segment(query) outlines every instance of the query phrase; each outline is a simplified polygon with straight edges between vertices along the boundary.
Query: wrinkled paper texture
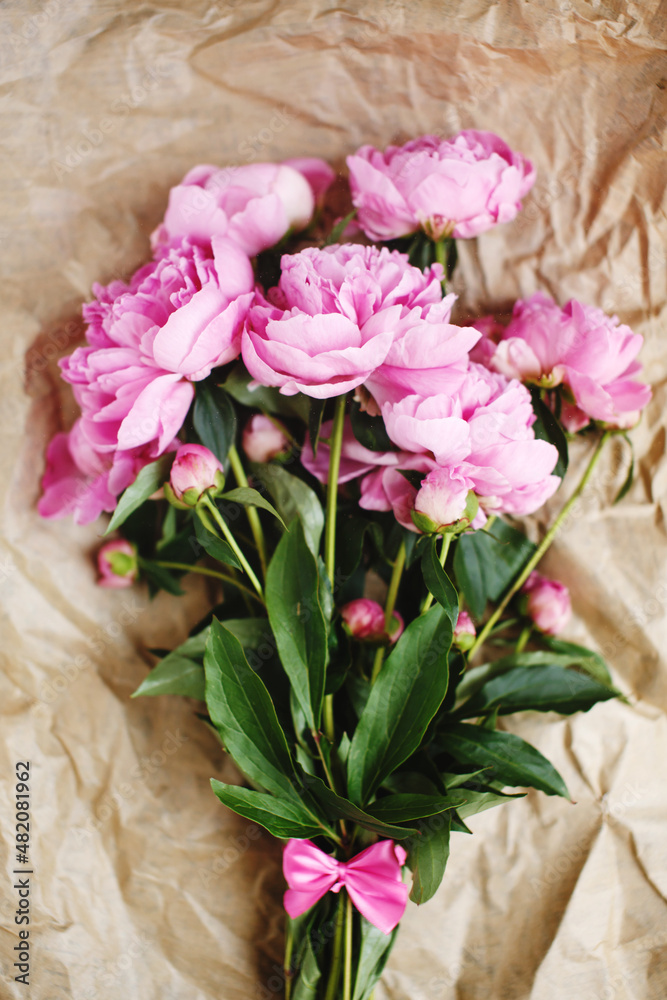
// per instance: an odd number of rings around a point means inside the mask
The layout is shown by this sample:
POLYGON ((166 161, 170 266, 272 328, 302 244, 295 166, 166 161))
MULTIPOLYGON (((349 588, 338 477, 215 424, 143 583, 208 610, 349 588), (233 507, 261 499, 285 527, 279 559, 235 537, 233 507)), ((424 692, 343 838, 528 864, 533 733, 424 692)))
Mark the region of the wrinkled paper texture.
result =
MULTIPOLYGON (((58 380, 56 361, 82 337, 80 307, 95 282, 128 275, 149 256, 148 236, 164 212, 169 188, 196 162, 231 164, 317 154, 343 170, 345 156, 367 141, 380 147, 428 132, 449 135, 462 128, 492 129, 536 162, 539 180, 516 221, 460 246, 459 316, 509 308, 515 298, 543 288, 563 303, 573 296, 617 314, 646 337, 642 358, 656 394, 634 438, 637 480, 621 505, 610 505, 630 463, 627 445, 616 441, 544 564, 570 587, 577 616, 567 635, 603 651, 630 703, 606 703, 570 719, 535 715, 506 724, 534 742, 561 770, 576 804, 531 792, 519 801, 470 819, 475 836, 454 835, 448 873, 436 898, 420 910, 411 903, 375 1000, 656 1000, 667 994, 666 709, 665 407, 667 280, 665 117, 667 106, 667 8, 657 0, 532 0, 503 4, 482 0, 296 2, 172 0, 147 5, 118 0, 9 0, 0 6, 0 258, 3 266, 0 386, 2 469, 0 744, 0 995, 35 1000, 242 1000, 277 996, 283 952, 279 843, 219 805, 208 785, 211 776, 235 779, 214 738, 184 698, 129 699, 149 667, 149 650, 178 644, 205 610, 213 594, 195 579, 185 599, 97 589, 93 559, 104 526, 41 521, 35 509, 48 439, 75 419, 71 394, 58 380), (14 767, 25 758, 31 761, 31 986, 14 982, 14 767)), ((563 502, 560 495, 530 525, 537 534, 563 502)))

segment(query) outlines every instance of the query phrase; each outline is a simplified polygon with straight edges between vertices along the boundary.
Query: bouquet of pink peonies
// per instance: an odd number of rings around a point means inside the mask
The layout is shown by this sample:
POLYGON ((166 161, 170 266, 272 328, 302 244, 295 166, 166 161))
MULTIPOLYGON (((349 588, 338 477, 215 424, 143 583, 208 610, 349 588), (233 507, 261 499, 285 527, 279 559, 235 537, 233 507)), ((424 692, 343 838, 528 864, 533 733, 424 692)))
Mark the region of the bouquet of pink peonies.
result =
POLYGON ((326 193, 335 176, 323 161, 308 159, 231 168, 195 167, 172 192, 163 222, 153 235, 153 260, 125 282, 94 287, 95 301, 84 306, 88 341, 60 363, 82 412, 73 427, 50 444, 39 512, 87 523, 108 511, 113 538, 98 553, 101 585, 127 587, 140 580, 178 596, 184 574, 203 573, 218 586, 216 602, 182 646, 158 660, 135 694, 177 694, 205 702, 208 721, 244 778, 240 785, 211 780, 222 803, 285 841, 285 997, 292 1000, 367 1000, 381 974, 409 898, 419 905, 433 896, 444 876, 452 832, 469 833, 466 818, 522 794, 506 790, 528 787, 570 798, 562 777, 536 749, 498 724, 501 716, 522 711, 580 712, 618 694, 600 655, 557 637, 571 614, 568 590, 535 569, 587 482, 607 441, 636 424, 651 392, 636 379, 642 338, 595 307, 571 301, 563 309, 540 292, 517 304, 506 327, 487 316, 467 325, 455 322, 456 296, 445 291, 456 262, 456 242, 514 218, 534 180, 532 164, 491 133, 467 131, 446 142, 430 135, 384 152, 365 146, 348 159, 353 211, 326 235, 326 193), (558 490, 568 467, 568 440, 575 434, 590 440, 589 464, 539 545, 531 543, 514 519, 535 512, 558 490))

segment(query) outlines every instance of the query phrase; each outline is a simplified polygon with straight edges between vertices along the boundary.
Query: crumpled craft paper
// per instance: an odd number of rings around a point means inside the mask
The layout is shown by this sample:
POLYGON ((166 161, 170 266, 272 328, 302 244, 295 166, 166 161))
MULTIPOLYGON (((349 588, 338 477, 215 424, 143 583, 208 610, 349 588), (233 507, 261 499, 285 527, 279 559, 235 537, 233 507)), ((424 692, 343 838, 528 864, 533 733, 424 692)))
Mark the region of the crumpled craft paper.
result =
MULTIPOLYGON (((539 179, 518 220, 463 246, 456 284, 462 316, 510 306, 513 299, 543 288, 563 303, 572 295, 616 313, 646 337, 643 360, 656 395, 634 435, 638 478, 623 503, 609 506, 630 462, 627 445, 616 443, 548 556, 547 569, 570 586, 577 615, 569 634, 603 651, 630 703, 608 703, 570 719, 542 715, 509 722, 557 764, 576 804, 535 794, 472 819, 473 837, 455 836, 445 884, 425 909, 410 905, 376 1000, 656 1000, 667 993, 667 865, 664 764, 667 754, 665 443, 667 253, 665 133, 667 16, 659 0, 576 0, 376 2, 164 0, 147 6, 119 0, 5 2, 0 13, 0 256, 4 273, 0 403, 3 433, 0 583, 2 634, 0 769, 0 972, 2 997, 38 1000, 235 1000, 276 996, 281 985, 280 845, 216 802, 208 778, 234 776, 215 741, 184 699, 129 700, 149 665, 147 648, 174 646, 201 615, 212 595, 195 580, 186 599, 97 590, 92 560, 103 526, 41 521, 35 511, 46 441, 75 418, 71 396, 58 381, 56 360, 81 338, 80 308, 94 282, 127 275, 148 257, 148 235, 162 215, 169 188, 196 162, 230 163, 318 154, 344 170, 344 157, 365 141, 381 146, 428 132, 449 135, 463 127, 490 128, 536 161, 539 179), (29 989, 14 981, 14 767, 26 757, 31 763, 31 968, 29 989)), ((558 506, 530 521, 537 534, 558 506)))

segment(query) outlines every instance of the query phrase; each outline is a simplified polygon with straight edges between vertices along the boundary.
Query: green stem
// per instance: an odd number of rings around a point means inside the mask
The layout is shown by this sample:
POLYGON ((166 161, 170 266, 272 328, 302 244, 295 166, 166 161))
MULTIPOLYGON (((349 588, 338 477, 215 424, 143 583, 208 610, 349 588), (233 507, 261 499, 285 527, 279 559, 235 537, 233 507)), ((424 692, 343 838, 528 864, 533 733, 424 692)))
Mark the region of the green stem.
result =
POLYGON ((435 260, 442 265, 444 272, 443 279, 446 280, 446 249, 445 251, 446 242, 444 239, 434 241, 435 260))
POLYGON ((523 652, 532 632, 532 623, 524 627, 517 641, 515 652, 518 654, 523 652))
POLYGON ((156 565, 169 569, 174 569, 199 574, 218 579, 234 586, 248 595, 256 601, 259 601, 258 596, 250 589, 229 575, 204 567, 183 563, 167 561, 157 561, 156 565))
MULTIPOLYGON (((439 559, 440 565, 444 568, 449 549, 453 535, 449 532, 442 535, 442 544, 439 559)), ((433 594, 429 591, 422 605, 420 613, 422 614, 429 610, 434 599, 433 594)))
POLYGON ((337 1000, 337 993, 338 983, 340 976, 342 959, 344 920, 345 909, 343 896, 347 895, 346 890, 341 888, 338 906, 336 913, 336 918, 330 974, 324 1000, 337 1000))
MULTIPOLYGON (((267 565, 265 540, 258 511, 256 507, 251 506, 246 508, 246 513, 256 546, 261 566, 263 576, 265 578, 267 565)), ((236 447, 232 446, 228 453, 231 467, 239 487, 249 487, 249 483, 242 463, 236 447)))
MULTIPOLYGON (((401 579, 406 560, 406 544, 402 542, 394 563, 385 604, 385 631, 389 634, 401 579)), ((386 647, 380 646, 376 652, 371 678, 371 685, 375 682, 382 667, 386 647)))
POLYGON ((290 918, 288 916, 286 924, 285 949, 284 954, 284 962, 283 966, 285 986, 284 995, 285 993, 285 1000, 290 1000, 292 991, 292 958, 294 942, 293 926, 290 918))
POLYGON ((343 996, 343 1000, 351 1000, 352 968, 352 942, 353 920, 352 900, 348 893, 346 893, 345 936, 344 961, 343 996))
POLYGON ((537 549, 478 635, 468 654, 468 662, 486 639, 512 598, 521 588, 530 574, 542 558, 552 543, 560 528, 579 499, 590 479, 600 457, 605 444, 611 433, 607 431, 601 437, 588 463, 581 480, 571 496, 562 509, 551 528, 547 532, 537 549))
POLYGON ((251 581, 261 600, 264 602, 264 597, 261 585, 255 574, 237 543, 232 533, 215 505, 208 495, 204 494, 200 502, 206 505, 213 516, 224 537, 228 542, 251 581))
MULTIPOLYGON (((334 587, 335 563, 336 521, 338 482, 344 427, 346 396, 342 395, 336 399, 333 423, 330 441, 330 452, 327 491, 325 538, 325 566, 333 591, 334 587)), ((324 729, 327 739, 333 744, 335 734, 333 712, 333 695, 326 695, 324 701, 324 729)))

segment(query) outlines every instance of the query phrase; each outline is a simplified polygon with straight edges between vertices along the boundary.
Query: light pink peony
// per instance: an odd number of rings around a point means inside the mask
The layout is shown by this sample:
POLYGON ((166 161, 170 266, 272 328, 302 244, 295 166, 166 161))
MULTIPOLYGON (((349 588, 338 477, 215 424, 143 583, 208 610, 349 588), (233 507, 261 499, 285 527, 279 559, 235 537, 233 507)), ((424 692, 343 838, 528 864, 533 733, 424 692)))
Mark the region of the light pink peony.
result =
POLYGON ((201 496, 209 490, 220 492, 224 484, 223 466, 211 451, 202 445, 186 444, 178 447, 171 469, 169 483, 175 497, 189 506, 194 506, 201 496))
POLYGON ((243 449, 250 462, 265 463, 284 452, 288 446, 288 438, 278 422, 261 413, 252 416, 248 421, 243 431, 242 440, 243 449))
POLYGON ((469 492, 474 489, 474 481, 465 476, 458 468, 438 467, 427 474, 423 480, 414 500, 414 510, 435 527, 431 530, 438 532, 452 526, 463 519, 466 512, 469 492))
POLYGON ((533 570, 522 588, 522 593, 527 594, 526 612, 540 631, 550 635, 554 635, 560 632, 566 625, 571 615, 571 603, 568 588, 560 582, 552 580, 533 570))
MULTIPOLYGON (((341 615, 350 635, 357 640, 378 642, 386 638, 387 634, 385 628, 385 611, 379 603, 371 599, 361 598, 349 602, 341 608, 341 615)), ((404 623, 402 617, 395 611, 392 617, 392 626, 389 632, 389 637, 392 643, 398 640, 404 629, 404 623)))
POLYGON ((268 301, 259 296, 250 311, 243 336, 242 352, 245 365, 254 378, 263 385, 279 386, 283 394, 292 395, 299 392, 318 398, 337 396, 360 385, 385 361, 398 331, 403 335, 408 325, 424 326, 423 309, 431 304, 441 304, 440 265, 436 265, 424 272, 410 265, 405 254, 369 246, 341 245, 320 249, 309 247, 297 254, 282 257, 282 273, 278 287, 270 292, 268 301))
POLYGON ((316 203, 320 204, 326 193, 337 177, 336 173, 324 160, 313 157, 302 157, 284 160, 282 166, 289 166, 304 176, 311 187, 316 203))
MULTIPOLYGON (((382 511, 392 511, 398 522, 410 531, 419 531, 412 518, 418 488, 395 467, 381 468, 365 476, 361 483, 361 496, 359 504, 362 509, 382 511)), ((435 461, 426 454, 414 454, 405 456, 400 466, 401 470, 428 473, 437 467, 435 461)))
POLYGON ((315 207, 314 186, 320 192, 324 189, 326 164, 310 159, 307 163, 307 175, 291 166, 271 163, 258 163, 221 169, 210 165, 200 165, 189 171, 180 184, 172 189, 163 223, 153 233, 151 239, 154 249, 186 239, 194 243, 208 245, 214 237, 224 236, 233 241, 250 256, 274 245, 291 229, 304 229, 310 221, 315 207))
POLYGON ((347 159, 354 205, 358 209, 357 220, 368 237, 373 240, 387 240, 409 234, 421 227, 433 239, 438 240, 450 235, 460 239, 474 237, 499 223, 511 221, 520 209, 520 201, 534 184, 535 174, 532 164, 492 133, 467 130, 448 140, 429 135, 410 141, 401 147, 391 146, 383 153, 370 146, 364 146, 347 159))
POLYGON ((116 539, 108 542, 99 550, 97 560, 100 577, 97 582, 99 586, 116 589, 130 587, 136 579, 138 574, 137 552, 134 546, 128 541, 124 539, 116 539))
POLYGON ((562 384, 568 388, 576 406, 569 405, 563 414, 565 425, 575 432, 588 422, 587 417, 615 427, 631 427, 639 418, 640 412, 652 396, 649 387, 633 379, 642 369, 636 359, 644 338, 619 322, 618 317, 606 315, 602 310, 570 300, 562 310, 547 295, 537 292, 527 300, 515 303, 513 316, 489 362, 494 369, 512 377, 551 388, 562 384))

